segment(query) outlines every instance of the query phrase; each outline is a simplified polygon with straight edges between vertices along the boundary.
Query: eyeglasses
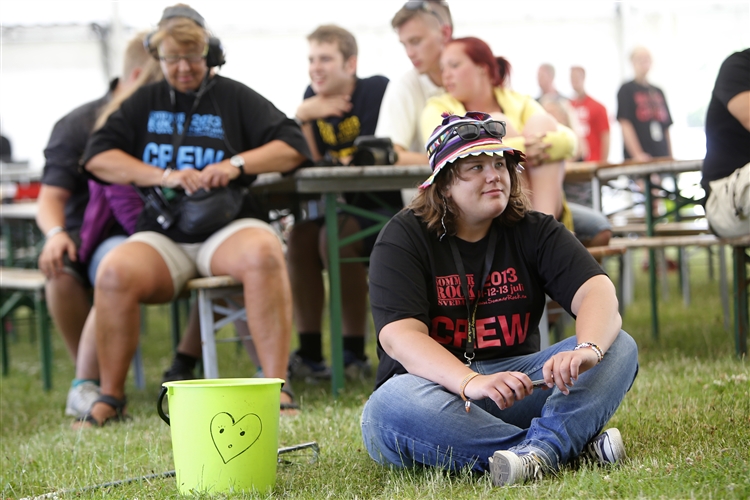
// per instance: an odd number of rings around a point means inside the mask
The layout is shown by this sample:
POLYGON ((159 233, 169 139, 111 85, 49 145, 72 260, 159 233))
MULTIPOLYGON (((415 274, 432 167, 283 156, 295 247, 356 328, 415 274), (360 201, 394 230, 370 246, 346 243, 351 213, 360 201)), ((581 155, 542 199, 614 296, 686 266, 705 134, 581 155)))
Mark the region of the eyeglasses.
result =
POLYGON ((178 64, 180 60, 184 60, 190 64, 196 64, 202 61, 206 56, 205 54, 188 54, 186 55, 160 55, 159 59, 169 65, 173 65, 178 64))
MULTIPOLYGON (((462 140, 471 141, 479 138, 483 129, 489 136, 501 139, 506 135, 506 122, 502 121, 492 120, 490 115, 484 113, 470 112, 465 116, 477 120, 472 122, 460 121, 443 131, 430 145, 427 152, 430 156, 455 134, 459 136, 462 140)), ((446 122, 450 118, 457 118, 452 116, 445 118, 446 122)), ((448 125, 450 122, 446 123, 444 120, 444 125, 448 125)))
POLYGON ((447 3, 443 0, 432 1, 426 0, 409 0, 404 4, 403 8, 407 10, 414 11, 420 10, 428 13, 436 17, 442 27, 445 23, 438 13, 430 4, 437 3, 447 7, 447 3))

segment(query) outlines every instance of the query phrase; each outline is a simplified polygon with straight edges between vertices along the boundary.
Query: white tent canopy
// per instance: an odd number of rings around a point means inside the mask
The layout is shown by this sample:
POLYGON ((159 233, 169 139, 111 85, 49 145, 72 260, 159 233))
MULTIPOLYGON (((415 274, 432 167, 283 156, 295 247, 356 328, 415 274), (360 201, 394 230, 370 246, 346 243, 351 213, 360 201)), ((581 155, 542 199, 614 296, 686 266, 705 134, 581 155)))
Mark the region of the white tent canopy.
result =
MULTIPOLYGON (((612 120, 611 162, 622 159, 620 131, 615 122, 616 92, 622 82, 632 77, 627 55, 636 44, 649 47, 655 60, 649 79, 664 89, 675 123, 671 133, 676 158, 702 158, 704 151, 703 118, 718 67, 727 54, 750 46, 750 1, 724 1, 713 2, 656 0, 648 2, 591 0, 506 2, 498 0, 452 0, 456 36, 477 36, 488 42, 496 54, 505 56, 512 64, 511 86, 519 91, 537 96, 536 70, 541 63, 552 63, 557 69, 556 85, 563 93, 570 94, 569 67, 574 64, 587 68, 587 89, 592 96, 605 104, 612 120)), ((54 122, 76 106, 103 95, 109 76, 119 74, 122 47, 133 34, 156 25, 164 7, 171 4, 129 0, 117 2, 89 1, 4 0, 2 15, 2 60, 0 84, 0 116, 3 135, 11 139, 16 160, 29 160, 33 169, 41 169, 44 161, 42 152, 54 122)), ((210 28, 223 42, 228 61, 221 73, 243 82, 273 101, 283 111, 292 116, 308 83, 306 35, 320 24, 336 23, 355 33, 360 49, 358 73, 363 76, 379 73, 394 79, 411 66, 390 26, 390 19, 404 0, 365 2, 346 0, 279 0, 274 2, 214 0, 198 0, 187 2, 205 17, 210 28)))

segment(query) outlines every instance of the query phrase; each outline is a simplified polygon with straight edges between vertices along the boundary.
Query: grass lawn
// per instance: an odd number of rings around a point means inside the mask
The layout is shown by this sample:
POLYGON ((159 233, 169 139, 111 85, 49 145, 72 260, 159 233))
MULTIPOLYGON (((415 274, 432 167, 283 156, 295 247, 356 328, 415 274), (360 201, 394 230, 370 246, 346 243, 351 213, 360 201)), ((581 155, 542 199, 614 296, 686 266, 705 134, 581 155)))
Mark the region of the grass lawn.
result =
MULTIPOLYGON (((329 385, 294 384, 303 411, 299 416, 281 418, 279 447, 317 440, 322 451, 316 464, 279 465, 276 485, 269 497, 310 498, 683 498, 750 498, 750 365, 735 356, 733 332, 724 330, 717 280, 708 280, 705 252, 701 251, 691 259, 693 304, 686 308, 679 294, 676 275, 670 274, 670 300, 660 302, 661 337, 655 341, 651 335, 645 272, 637 271, 636 301, 626 309, 623 328, 633 335, 640 347, 640 371, 636 382, 610 423, 622 431, 629 457, 621 466, 605 469, 587 467, 565 471, 536 483, 502 489, 493 488, 488 477, 465 474, 451 475, 435 470, 390 470, 376 465, 364 450, 359 430, 360 411, 371 390, 373 380, 349 384, 336 400, 329 396, 329 385)), ((18 320, 15 338, 11 340, 11 373, 1 381, 0 408, 1 431, 0 498, 32 497, 63 490, 77 490, 54 498, 178 498, 175 478, 157 478, 111 487, 81 490, 89 486, 168 471, 174 468, 169 427, 158 418, 155 407, 161 373, 172 359, 167 307, 148 307, 148 332, 142 339, 147 385, 143 392, 128 384, 130 422, 77 432, 70 429, 71 419, 63 414, 66 393, 74 371, 59 337, 55 335, 54 389, 48 393, 42 392, 36 343, 30 343, 27 325, 18 320)), ((219 345, 220 373, 225 377, 253 376, 254 369, 246 354, 231 343, 219 345)), ((374 338, 368 341, 369 354, 374 358, 374 338)), ((226 498, 254 498, 252 494, 236 494, 226 498)))

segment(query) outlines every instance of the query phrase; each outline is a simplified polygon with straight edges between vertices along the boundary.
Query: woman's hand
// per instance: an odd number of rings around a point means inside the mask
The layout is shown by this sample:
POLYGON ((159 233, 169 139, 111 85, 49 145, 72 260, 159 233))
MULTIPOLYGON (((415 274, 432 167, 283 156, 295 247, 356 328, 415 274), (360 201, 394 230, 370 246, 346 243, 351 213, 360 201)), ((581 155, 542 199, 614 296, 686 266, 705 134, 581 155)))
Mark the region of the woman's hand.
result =
POLYGON ((204 186, 201 181, 201 172, 195 169, 189 168, 190 169, 178 170, 174 170, 172 171, 162 179, 162 186, 170 188, 183 188, 187 194, 191 194, 204 186))
POLYGON ((63 257, 66 252, 70 260, 74 262, 77 260, 77 251, 76 246, 67 232, 62 231, 47 239, 41 252, 38 261, 39 268, 49 280, 59 275, 63 269, 63 257))
POLYGON ((579 375, 598 364, 598 357, 595 351, 590 348, 581 348, 583 349, 560 352, 556 354, 546 361, 543 367, 543 371, 544 379, 551 388, 555 384, 560 390, 565 395, 569 394, 568 386, 573 386, 579 375))
POLYGON ((224 187, 228 185, 230 181, 240 176, 240 169, 232 165, 227 161, 224 161, 206 166, 200 173, 200 179, 201 187, 207 190, 218 187, 224 187))
POLYGON ((543 143, 544 135, 539 135, 525 140, 525 148, 526 160, 525 165, 529 167, 537 167, 548 161, 550 157, 547 151, 552 145, 548 143, 543 143))
POLYGON ((519 401, 531 394, 533 389, 531 380, 527 375, 521 372, 502 372, 494 374, 476 376, 467 383, 464 390, 464 395, 473 400, 478 400, 486 398, 492 399, 502 411, 512 406, 515 401, 519 401))

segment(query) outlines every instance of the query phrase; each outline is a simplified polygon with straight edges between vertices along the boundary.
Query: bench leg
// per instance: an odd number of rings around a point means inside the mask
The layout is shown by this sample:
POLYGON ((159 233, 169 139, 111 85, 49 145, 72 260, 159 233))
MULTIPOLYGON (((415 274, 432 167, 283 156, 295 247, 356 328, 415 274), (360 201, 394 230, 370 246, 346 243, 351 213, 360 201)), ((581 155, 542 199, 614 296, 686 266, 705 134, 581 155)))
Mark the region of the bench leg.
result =
POLYGON ((747 248, 743 247, 733 247, 733 256, 735 299, 735 338, 737 354, 742 357, 747 355, 747 339, 749 326, 748 323, 748 277, 747 266, 750 262, 750 256, 746 255, 747 248))
POLYGON ((680 246, 679 250, 680 280, 684 304, 687 308, 691 303, 690 289, 689 268, 688 262, 689 256, 686 248, 680 246))
POLYGON ((218 364, 217 357, 212 302, 207 290, 202 289, 198 291, 198 306, 200 322, 200 327, 204 376, 207 379, 219 378, 218 364))
POLYGON ((649 285, 650 301, 652 325, 652 334, 654 339, 658 339, 659 335, 658 308, 657 273, 656 251, 652 248, 648 248, 649 258, 649 285))
POLYGON ((42 379, 44 390, 49 391, 52 387, 52 350, 48 314, 43 290, 35 292, 35 301, 36 323, 39 334, 40 348, 40 354, 42 370, 42 379))
POLYGON ((729 330, 730 326, 729 295, 728 297, 729 284, 728 286, 727 267, 725 245, 720 245, 718 248, 719 262, 719 283, 723 314, 724 326, 725 330, 729 330))
POLYGON ((8 345, 6 327, 6 317, 4 316, 0 318, 0 353, 2 360, 2 376, 7 376, 9 372, 9 360, 8 345))

